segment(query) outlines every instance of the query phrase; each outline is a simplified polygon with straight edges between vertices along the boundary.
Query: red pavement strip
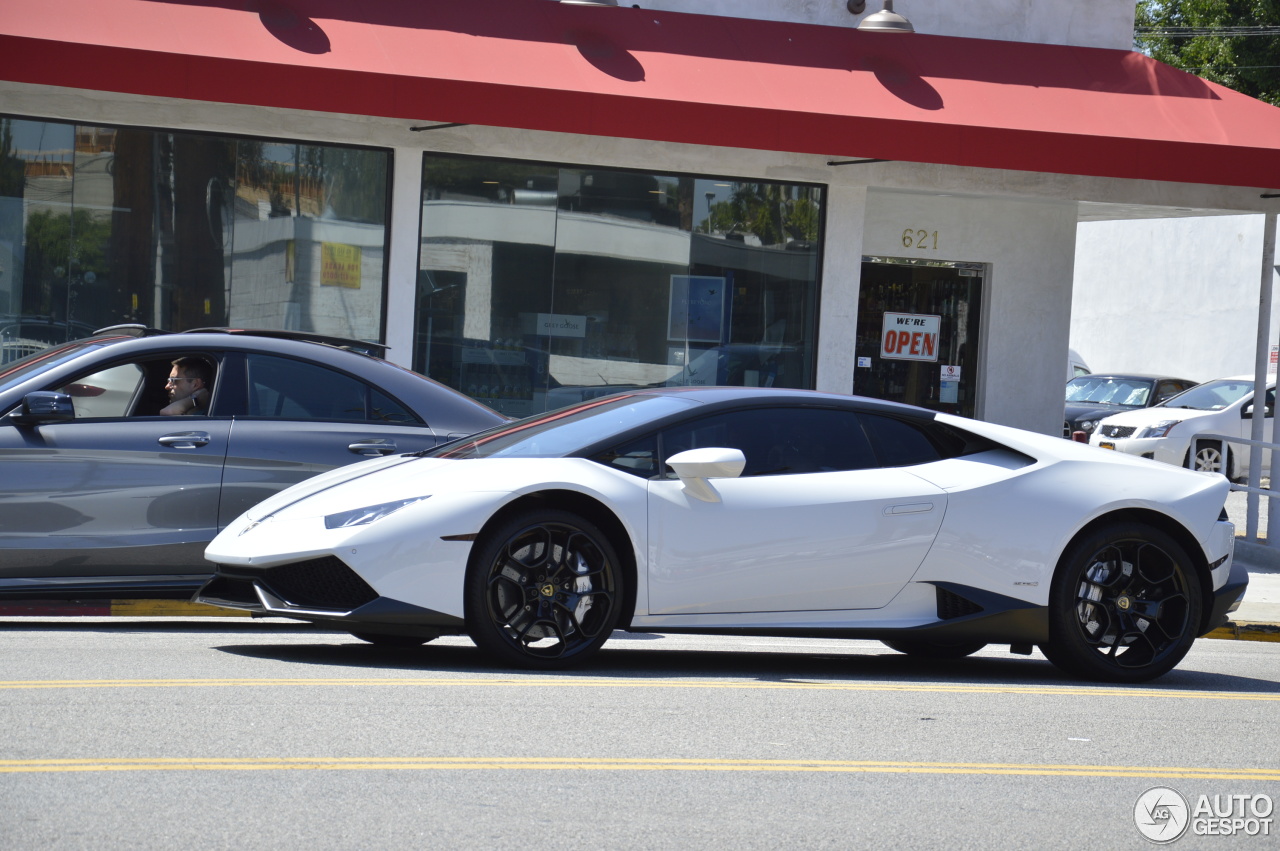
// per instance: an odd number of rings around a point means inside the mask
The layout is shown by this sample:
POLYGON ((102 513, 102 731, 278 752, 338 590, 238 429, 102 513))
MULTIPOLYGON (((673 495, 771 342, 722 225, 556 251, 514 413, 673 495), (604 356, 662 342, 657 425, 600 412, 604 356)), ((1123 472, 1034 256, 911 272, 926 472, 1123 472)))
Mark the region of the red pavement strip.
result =
MULTIPOLYGON (((227 609, 183 601, 145 600, 59 601, 32 601, 0 604, 0 617, 67 617, 90 616, 181 617, 251 617, 249 612, 227 609)), ((1280 624, 1246 624, 1230 622, 1203 637, 1217 639, 1280 642, 1280 624)))

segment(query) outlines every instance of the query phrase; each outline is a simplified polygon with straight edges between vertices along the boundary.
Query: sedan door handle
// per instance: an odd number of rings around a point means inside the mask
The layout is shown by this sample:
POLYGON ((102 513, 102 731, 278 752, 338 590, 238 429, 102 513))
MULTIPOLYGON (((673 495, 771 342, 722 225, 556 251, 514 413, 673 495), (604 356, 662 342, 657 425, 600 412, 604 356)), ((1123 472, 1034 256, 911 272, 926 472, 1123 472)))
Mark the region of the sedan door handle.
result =
POLYGON ((211 442, 211 436, 204 432, 183 432, 160 436, 157 442, 166 447, 180 449, 194 449, 205 446, 211 442))
POLYGON ((395 442, 380 438, 369 438, 349 444, 348 449, 353 453, 368 457, 383 456, 394 453, 397 448, 395 442))

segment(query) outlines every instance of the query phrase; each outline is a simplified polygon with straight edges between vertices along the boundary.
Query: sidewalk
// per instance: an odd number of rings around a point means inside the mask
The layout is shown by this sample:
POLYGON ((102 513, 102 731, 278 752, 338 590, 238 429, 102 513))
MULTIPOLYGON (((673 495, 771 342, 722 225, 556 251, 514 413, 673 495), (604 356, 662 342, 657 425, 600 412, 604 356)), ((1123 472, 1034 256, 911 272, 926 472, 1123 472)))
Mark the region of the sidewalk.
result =
POLYGON ((1210 633, 1207 637, 1216 638, 1269 641, 1280 641, 1280 549, 1271 548, 1261 543, 1251 543, 1238 536, 1235 551, 1235 560, 1246 567, 1249 573, 1249 585, 1239 609, 1230 615, 1231 623, 1210 633))

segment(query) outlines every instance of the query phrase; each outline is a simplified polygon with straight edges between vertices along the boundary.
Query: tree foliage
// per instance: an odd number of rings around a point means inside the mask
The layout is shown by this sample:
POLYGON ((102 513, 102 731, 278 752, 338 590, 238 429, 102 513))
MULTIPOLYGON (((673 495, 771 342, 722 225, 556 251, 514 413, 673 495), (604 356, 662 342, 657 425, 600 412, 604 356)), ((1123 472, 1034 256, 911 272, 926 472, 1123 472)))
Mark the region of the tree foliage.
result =
POLYGON ((1280 3, 1275 0, 1139 0, 1136 13, 1135 43, 1138 49, 1158 60, 1274 105, 1280 106, 1280 3))

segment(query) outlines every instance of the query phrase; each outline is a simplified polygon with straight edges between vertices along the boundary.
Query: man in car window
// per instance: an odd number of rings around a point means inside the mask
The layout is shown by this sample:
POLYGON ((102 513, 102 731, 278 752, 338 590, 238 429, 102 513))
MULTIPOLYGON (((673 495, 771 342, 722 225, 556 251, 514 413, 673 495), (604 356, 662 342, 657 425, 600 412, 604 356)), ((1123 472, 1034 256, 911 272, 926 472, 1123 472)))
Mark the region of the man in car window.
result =
POLYGON ((185 356, 172 361, 169 379, 166 383, 166 389, 171 403, 159 411, 160 415, 166 416, 196 414, 207 414, 212 378, 210 365, 201 358, 185 356))

